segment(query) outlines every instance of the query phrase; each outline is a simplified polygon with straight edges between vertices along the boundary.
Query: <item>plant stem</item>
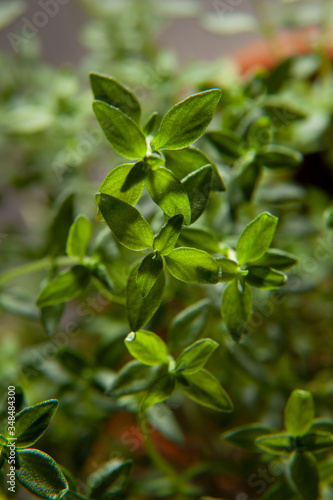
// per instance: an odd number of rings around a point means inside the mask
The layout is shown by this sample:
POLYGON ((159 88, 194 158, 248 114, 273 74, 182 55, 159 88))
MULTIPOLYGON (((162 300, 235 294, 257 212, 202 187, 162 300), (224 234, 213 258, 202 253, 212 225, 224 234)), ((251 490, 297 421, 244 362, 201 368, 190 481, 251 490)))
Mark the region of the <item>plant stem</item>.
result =
POLYGON ((11 269, 4 273, 0 277, 0 287, 18 277, 45 269, 49 267, 56 266, 64 266, 76 264, 80 263, 80 259, 76 257, 69 257, 63 256, 54 259, 47 257, 40 260, 11 269))

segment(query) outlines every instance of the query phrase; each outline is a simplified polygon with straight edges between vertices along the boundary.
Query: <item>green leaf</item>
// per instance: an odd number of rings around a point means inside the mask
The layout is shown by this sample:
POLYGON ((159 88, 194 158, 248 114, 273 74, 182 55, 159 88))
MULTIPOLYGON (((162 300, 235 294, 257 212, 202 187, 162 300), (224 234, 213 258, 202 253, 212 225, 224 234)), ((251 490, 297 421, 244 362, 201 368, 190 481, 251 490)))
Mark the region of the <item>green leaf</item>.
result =
MULTIPOLYGON (((143 182, 147 175, 150 168, 147 162, 147 158, 142 159, 144 160, 140 160, 134 164, 128 173, 125 180, 120 189, 121 193, 124 198, 123 201, 126 201, 125 197, 128 196, 127 193, 128 191, 132 191, 135 187, 138 192, 138 187, 143 188, 143 182)), ((118 198, 122 199, 120 196, 115 196, 118 198)), ((141 188, 140 197, 142 193, 142 189, 141 188)), ((129 203, 133 205, 136 203, 129 203)))
POLYGON ((149 117, 146 122, 143 128, 143 130, 146 136, 148 136, 153 134, 157 126, 159 119, 159 113, 157 112, 153 112, 149 117))
POLYGON ((184 215, 184 225, 190 224, 191 218, 191 207, 188 197, 182 184, 171 171, 163 167, 159 167, 157 170, 150 170, 145 182, 148 193, 155 203, 162 209, 164 213, 170 217, 180 214, 184 215))
POLYGON ((180 312, 173 320, 170 326, 168 337, 168 343, 171 348, 182 348, 187 346, 191 343, 198 339, 203 332, 207 323, 208 314, 212 303, 207 299, 203 299, 180 312))
POLYGON ((182 247, 194 247, 203 250, 207 252, 216 253, 221 251, 218 240, 215 233, 205 228, 193 227, 187 227, 183 229, 178 241, 178 245, 182 247))
POLYGON ((106 103, 120 109, 124 113, 130 117, 138 124, 140 123, 141 107, 134 93, 111 77, 98 73, 90 73, 90 80, 91 86, 95 99, 106 103))
POLYGON ((138 291, 143 298, 147 297, 158 278, 160 274, 163 270, 163 261, 161 256, 155 253, 151 253, 144 258, 138 270, 136 279, 138 291))
POLYGON ((175 386, 175 378, 168 373, 163 375, 155 381, 144 398, 141 404, 140 411, 142 414, 155 404, 163 402, 171 396, 174 390, 175 386))
POLYGON ((201 216, 205 209, 209 199, 210 190, 211 190, 212 169, 210 165, 206 165, 195 171, 191 173, 182 180, 183 186, 188 196, 190 204, 191 210, 191 224, 193 223, 201 216))
POLYGON ((225 323, 227 328, 233 339, 237 342, 241 339, 251 315, 253 302, 252 291, 249 285, 245 283, 243 289, 238 283, 237 279, 227 285, 223 293, 221 310, 222 318, 225 323))
POLYGON ((218 343, 211 339, 203 339, 194 343, 184 350, 176 360, 175 372, 181 372, 182 375, 191 374, 195 373, 204 367, 208 360, 216 349, 220 346, 218 343))
POLYGON ((45 330, 47 334, 51 336, 55 334, 56 330, 61 319, 64 311, 64 303, 55 305, 41 308, 40 312, 41 316, 41 321, 45 330))
POLYGON ((144 157, 147 150, 147 146, 145 137, 134 121, 119 109, 104 102, 96 100, 93 104, 93 109, 96 117, 107 139, 117 153, 127 158, 136 159, 144 157))
POLYGON ((296 389, 292 393, 288 400, 287 404, 285 408, 284 417, 285 428, 291 435, 295 437, 304 435, 308 432, 312 425, 315 414, 314 411, 314 404, 312 395, 310 392, 296 389))
POLYGON ((114 397, 119 397, 133 394, 147 390, 150 386, 158 373, 158 366, 153 366, 145 365, 137 361, 132 361, 123 366, 112 383, 110 389, 109 387, 108 395, 114 397))
POLYGON ((292 267, 298 263, 298 260, 296 256, 288 252, 282 250, 270 248, 261 258, 252 262, 253 266, 270 267, 281 271, 286 270, 292 267))
POLYGON ((272 142, 272 124, 270 118, 264 116, 256 120, 251 126, 248 132, 247 137, 250 146, 256 149, 260 149, 268 144, 272 142))
POLYGON ((231 430, 223 434, 222 437, 228 443, 241 448, 252 451, 259 451, 256 443, 256 439, 263 435, 265 435, 273 431, 271 429, 259 423, 255 423, 249 425, 241 426, 231 430))
POLYGON ((64 496, 68 490, 68 484, 65 477, 56 463, 50 456, 38 450, 32 449, 27 449, 18 452, 19 457, 20 467, 16 472, 16 476, 21 485, 34 495, 46 500, 58 500, 64 496))
POLYGON ((66 195, 64 199, 60 196, 57 200, 55 208, 55 213, 52 221, 49 227, 47 239, 46 251, 51 256, 63 255, 66 249, 66 245, 68 234, 74 215, 74 194, 71 193, 66 195))
POLYGON ((333 229, 333 207, 329 207, 329 208, 325 210, 324 215, 325 222, 328 229, 333 229))
POLYGON ((93 269, 92 274, 93 282, 95 286, 99 289, 99 285, 102 285, 102 287, 111 292, 113 292, 115 287, 110 276, 108 272, 107 267, 102 264, 99 264, 93 269))
POLYGON ((229 130, 223 129, 219 131, 209 132, 204 135, 209 141, 218 151, 223 159, 228 162, 237 160, 241 156, 242 152, 242 140, 240 136, 229 130))
POLYGON ((256 441, 257 446, 264 451, 274 455, 287 456, 292 452, 294 448, 292 438, 289 434, 281 432, 281 433, 274 434, 266 436, 265 435, 258 438, 256 441))
POLYGON ((168 352, 167 347, 163 340, 159 336, 152 332, 143 330, 136 332, 137 333, 132 332, 126 337, 125 342, 127 348, 131 355, 137 359, 137 360, 146 365, 156 365, 169 362, 168 357, 168 352))
POLYGON ((162 121, 159 129, 152 144, 155 149, 181 149, 190 145, 198 139, 202 135, 212 119, 217 105, 221 97, 221 89, 213 89, 195 94, 180 102, 170 109, 162 121))
POLYGON ((314 433, 308 433, 300 438, 298 438, 299 442, 298 447, 300 451, 304 451, 304 450, 316 453, 317 452, 323 452, 328 451, 333 449, 333 435, 328 433, 320 432, 316 432, 314 433))
POLYGON ((295 452, 292 457, 289 465, 291 478, 294 485, 297 491, 302 497, 305 500, 317 500, 319 492, 319 476, 316 459, 311 453, 301 453, 295 452))
POLYGON ((245 278, 246 282, 253 286, 264 289, 276 289, 280 288, 285 285, 288 279, 286 275, 279 271, 266 267, 253 266, 249 266, 247 271, 249 271, 245 278))
POLYGON ((40 307, 45 307, 54 305, 68 301, 82 294, 90 282, 91 272, 85 267, 81 265, 76 265, 58 275, 45 286, 41 291, 37 300, 37 305, 40 307))
POLYGON ((256 156, 256 160, 262 164, 266 167, 273 169, 285 168, 289 169, 298 167, 303 159, 302 154, 297 151, 287 147, 278 145, 268 145, 263 147, 260 152, 256 156))
POLYGON ((166 160, 165 166, 173 172, 180 180, 187 176, 187 175, 208 164, 212 166, 213 170, 213 174, 211 186, 211 190, 214 191, 221 192, 226 190, 225 186, 221 178, 216 165, 212 161, 211 159, 200 150, 194 147, 189 147, 179 150, 164 150, 163 154, 166 160))
POLYGON ((68 256, 74 257, 78 257, 82 258, 86 253, 89 241, 90 241, 92 233, 92 224, 84 215, 80 215, 76 217, 74 222, 70 228, 66 246, 66 252, 68 256))
POLYGON ((219 267, 216 261, 206 252, 192 248, 181 247, 173 250, 169 255, 165 256, 165 261, 169 271, 173 276, 181 281, 188 283, 199 283, 214 284, 218 282, 219 278, 219 267))
MULTIPOLYGON (((28 407, 16 414, 15 421, 15 436, 17 439, 15 443, 17 448, 25 448, 34 444, 45 432, 52 420, 58 408, 58 400, 48 400, 30 407, 28 407)), ((6 432, 6 437, 9 438, 10 436, 8 428, 6 432)))
POLYGON ((131 272, 128 279, 126 291, 126 306, 130 328, 135 332, 141 329, 153 317, 160 305, 162 299, 165 283, 165 278, 164 273, 160 274, 156 282, 147 296, 143 298, 138 291, 136 279, 138 270, 141 263, 137 263, 134 267, 131 272))
POLYGON ((124 488, 129 478, 132 468, 133 462, 130 460, 125 460, 116 458, 109 461, 92 474, 90 476, 87 481, 88 491, 88 496, 90 500, 99 500, 102 498, 109 498, 107 495, 112 493, 121 492, 124 488))
POLYGON ((216 260, 220 267, 222 273, 222 277, 220 279, 221 282, 226 282, 233 281, 237 275, 238 273, 239 267, 238 263, 231 259, 224 257, 222 258, 217 258, 216 260))
POLYGON ((313 421, 310 431, 316 431, 327 432, 333 434, 333 419, 324 417, 322 418, 315 418, 313 421))
POLYGON ((144 184, 142 178, 136 183, 131 182, 131 186, 127 188, 128 180, 132 176, 132 172, 137 170, 137 165, 141 166, 143 162, 141 160, 135 164, 123 164, 118 166, 109 173, 102 183, 98 192, 110 195, 133 206, 138 202, 142 194, 144 184))
POLYGON ((158 251, 163 255, 168 255, 174 248, 180 235, 183 223, 184 216, 181 214, 172 217, 163 225, 158 234, 154 235, 154 249, 158 251))
POLYGON ((239 238, 236 248, 238 261, 239 260, 239 265, 256 260, 263 256, 267 251, 273 239, 278 221, 278 218, 265 211, 257 217, 246 226, 239 238))
POLYGON ((209 372, 204 369, 202 369, 195 373, 190 375, 182 375, 178 385, 184 394, 194 401, 201 405, 217 411, 225 412, 229 412, 233 411, 233 405, 230 398, 221 385, 218 379, 209 372), (181 381, 185 378, 186 385, 181 381))
POLYGON ((137 251, 146 249, 153 246, 153 233, 148 223, 143 217, 137 209, 126 203, 112 196, 102 193, 96 197, 99 208, 106 222, 120 243, 129 249, 137 251))

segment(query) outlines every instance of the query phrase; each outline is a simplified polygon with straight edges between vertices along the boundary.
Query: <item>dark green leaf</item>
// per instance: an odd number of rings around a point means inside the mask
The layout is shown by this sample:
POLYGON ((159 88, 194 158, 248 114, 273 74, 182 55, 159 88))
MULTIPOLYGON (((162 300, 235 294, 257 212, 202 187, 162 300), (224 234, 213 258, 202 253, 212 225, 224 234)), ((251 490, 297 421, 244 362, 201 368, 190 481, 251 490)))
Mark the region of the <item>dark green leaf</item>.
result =
POLYGON ((107 267, 102 264, 99 264, 93 269, 92 274, 93 282, 97 288, 98 290, 98 284, 100 284, 107 290, 111 292, 115 291, 114 290, 114 285, 110 276, 108 272, 107 267), (97 279, 97 284, 96 282, 97 279))
POLYGON ((262 164, 266 167, 274 169, 283 168, 295 168, 300 165, 303 159, 302 154, 290 148, 284 146, 276 145, 268 145, 263 147, 260 152, 256 156, 256 160, 262 164))
POLYGON ((90 73, 90 81, 93 93, 96 100, 103 101, 110 105, 120 109, 124 113, 129 116, 138 124, 140 123, 141 109, 140 105, 134 93, 111 77, 98 73, 90 73))
POLYGON ((165 150, 163 151, 166 161, 166 167, 172 171, 176 175, 178 179, 182 179, 192 172, 208 164, 212 166, 213 170, 213 174, 211 186, 211 190, 221 192, 226 189, 216 166, 209 157, 204 154, 201 150, 193 147, 189 147, 179 150, 165 150))
POLYGON ((186 382, 186 386, 182 383, 178 384, 179 388, 191 399, 201 405, 217 411, 225 412, 229 412, 233 411, 233 405, 230 398, 221 385, 218 379, 209 372, 202 368, 200 371, 190 375, 182 375, 186 382))
POLYGON ((221 89, 212 89, 191 96, 175 105, 162 120, 161 124, 152 144, 155 149, 181 149, 190 145, 198 139, 202 135, 212 119, 217 105, 221 97, 221 89))
POLYGON ((248 273, 245 278, 246 282, 253 286, 264 289, 276 289, 280 288, 285 285, 288 279, 286 275, 279 271, 266 267, 252 266, 248 266, 248 273))
POLYGON ((181 234, 178 240, 178 245, 182 247, 194 247, 203 250, 207 252, 215 253, 221 251, 218 240, 214 232, 209 230, 205 228, 193 227, 188 227, 183 229, 181 234))
POLYGON ((264 451, 274 455, 288 456, 294 449, 292 437, 288 433, 281 433, 264 436, 259 437, 256 441, 257 446, 264 451))
POLYGON ((55 305, 41 308, 41 321, 45 330, 48 335, 54 335, 63 314, 64 310, 64 304, 63 303, 55 305))
MULTIPOLYGON (((15 421, 15 426, 16 448, 25 448, 34 444, 44 433, 53 419, 58 407, 58 400, 48 400, 30 407, 28 407, 16 414, 15 421)), ((11 437, 7 429, 6 437, 11 437)))
POLYGON ((164 273, 161 273, 158 278, 147 297, 143 298, 138 291, 136 279, 138 269, 141 263, 137 263, 134 267, 131 272, 128 279, 126 291, 126 305, 129 323, 131 328, 134 332, 140 330, 153 316, 159 307, 161 302, 165 283, 165 278, 164 273))
POLYGON ((90 241, 92 233, 92 224, 84 215, 80 215, 76 217, 74 222, 70 228, 66 246, 66 252, 68 256, 74 257, 78 257, 82 258, 86 253, 89 241, 90 241))
POLYGON ((180 235, 184 219, 183 215, 179 214, 174 216, 167 221, 160 230, 158 234, 155 235, 154 240, 154 249, 158 251, 163 255, 169 254, 174 248, 180 235))
POLYGON ((312 431, 316 432, 318 431, 323 432, 327 432, 333 434, 333 419, 327 418, 318 418, 314 419, 310 430, 312 433, 312 431))
POLYGON ((289 467, 292 481, 296 488, 297 492, 301 495, 304 500, 317 500, 319 491, 319 476, 316 459, 311 453, 301 453, 295 452, 292 456, 289 467))
POLYGON ((153 246, 153 234, 149 225, 137 209, 126 203, 112 196, 102 193, 97 195, 97 202, 100 210, 106 222, 114 234, 121 244, 130 249, 136 251, 146 249, 153 246))
POLYGON ((134 121, 119 109, 104 102, 96 100, 93 104, 93 109, 96 117, 107 139, 117 153, 127 158, 136 159, 144 157, 147 150, 147 146, 145 137, 134 121))
POLYGON ((241 235, 236 246, 237 256, 240 265, 256 260, 263 256, 267 251, 273 239, 278 221, 278 219, 266 211, 258 216, 246 226, 241 235))
POLYGON ((181 247, 173 250, 169 255, 165 256, 165 259, 168 269, 173 276, 181 281, 188 283, 207 283, 214 284, 218 282, 219 278, 219 267, 216 261, 206 252, 192 248, 181 247))
POLYGON ((56 463, 50 456, 38 450, 30 449, 19 451, 19 456, 20 468, 16 472, 16 476, 21 485, 34 495, 46 500, 58 500, 64 496, 68 490, 68 484, 65 477, 56 463))
POLYGON ((251 288, 248 284, 244 283, 244 287, 241 287, 236 278, 235 280, 228 284, 223 293, 221 310, 222 318, 225 323, 228 330, 235 341, 238 342, 241 338, 249 321, 252 310, 252 305, 253 301, 251 288))
POLYGON ((220 346, 218 343, 211 339, 203 339, 194 343, 184 350, 176 360, 176 364, 175 371, 183 373, 181 375, 191 374, 195 373, 204 367, 208 360, 216 349, 220 346))
POLYGON ((129 478, 132 467, 132 460, 114 459, 109 461, 91 475, 88 479, 87 485, 88 487, 88 497, 92 500, 99 500, 102 498, 109 498, 105 495, 115 492, 122 491, 124 488, 129 478))
POLYGON ((263 435, 265 435, 273 431, 271 429, 259 423, 255 423, 249 425, 241 426, 234 429, 223 434, 222 438, 229 443, 235 446, 245 449, 253 451, 259 451, 256 443, 256 439, 263 435))
POLYGON ((326 223, 326 227, 330 229, 333 229, 333 207, 329 207, 324 213, 324 218, 326 223))
POLYGON ((310 392, 296 389, 292 393, 288 400, 284 414, 284 421, 286 429, 293 437, 302 436, 308 432, 311 427, 315 415, 314 412, 314 404, 312 395, 310 392))
POLYGON ((212 169, 210 165, 206 165, 195 171, 191 173, 182 180, 183 186, 188 196, 191 208, 191 224, 197 220, 201 216, 205 209, 208 202, 211 186, 212 173, 213 173, 212 169))
POLYGON ((225 258, 220 258, 216 259, 216 260, 220 267, 222 274, 221 278, 220 279, 221 282, 228 282, 234 280, 238 272, 239 267, 238 263, 231 259, 224 257, 225 258))
POLYGON ((91 272, 85 267, 80 265, 76 265, 58 275, 45 286, 40 293, 36 303, 40 307, 45 307, 54 305, 68 301, 82 294, 90 282, 91 272))
POLYGON ((168 341, 171 348, 181 348, 186 346, 198 339, 203 332, 206 326, 208 314, 211 304, 209 300, 203 299, 180 312, 173 320, 170 326, 168 341))
POLYGON ((158 278, 160 274, 163 270, 163 261, 161 256, 155 253, 151 253, 144 258, 138 270, 136 281, 137 281, 137 287, 140 294, 143 298, 147 297, 158 278))
POLYGON ((297 447, 300 451, 304 451, 304 450, 312 452, 323 452, 328 451, 333 449, 333 435, 328 433, 320 432, 316 432, 314 433, 309 433, 299 438, 299 443, 297 447))
POLYGON ((153 134, 157 126, 159 119, 159 113, 157 112, 153 112, 149 117, 143 128, 144 133, 148 136, 153 134))
POLYGON ((164 213, 170 217, 180 214, 184 215, 184 224, 186 225, 190 224, 191 218, 191 208, 189 200, 185 190, 181 183, 170 170, 160 166, 158 169, 150 171, 146 179, 145 184, 149 194, 155 203, 162 209, 164 213))
POLYGON ((219 131, 213 132, 208 132, 205 136, 209 141, 219 152, 222 158, 228 162, 237 160, 242 153, 242 140, 240 136, 229 130, 224 129, 219 131))
POLYGON ((63 200, 62 196, 57 199, 55 210, 55 214, 49 227, 47 241, 47 247, 46 249, 47 253, 54 257, 65 253, 68 234, 70 227, 74 217, 74 193, 69 193, 63 200))
POLYGON ((142 414, 155 404, 163 402, 171 396, 174 390, 175 386, 175 378, 168 373, 163 375, 155 381, 144 398, 141 404, 140 411, 142 414))
POLYGON ((254 266, 270 267, 282 271, 290 268, 297 264, 298 261, 296 256, 288 252, 282 250, 270 248, 261 258, 252 262, 254 266))
POLYGON ((163 340, 159 336, 152 332, 141 330, 136 333, 132 332, 126 337, 125 342, 127 348, 131 355, 137 359, 137 360, 146 365, 156 365, 169 362, 168 357, 168 352, 167 347, 163 340))
POLYGON ((158 373, 158 367, 145 365, 137 361, 133 361, 128 363, 119 371, 108 392, 108 396, 119 397, 137 393, 148 389, 158 373))

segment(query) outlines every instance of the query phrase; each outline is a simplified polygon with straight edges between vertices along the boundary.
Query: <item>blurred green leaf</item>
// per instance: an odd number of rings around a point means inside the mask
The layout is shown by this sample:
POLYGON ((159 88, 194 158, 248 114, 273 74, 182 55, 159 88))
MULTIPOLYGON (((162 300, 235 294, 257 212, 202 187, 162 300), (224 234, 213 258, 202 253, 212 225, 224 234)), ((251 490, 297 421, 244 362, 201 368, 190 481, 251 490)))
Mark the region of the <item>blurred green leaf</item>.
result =
POLYGON ((203 339, 194 343, 184 350, 178 357, 176 361, 175 372, 181 372, 182 375, 191 374, 195 373, 204 367, 208 360, 216 349, 219 347, 218 343, 211 339, 203 339))
POLYGON ((308 432, 311 427, 315 415, 314 410, 314 404, 312 395, 310 392, 296 389, 292 393, 285 408, 284 421, 286 430, 294 437, 303 436, 308 432))
POLYGON ((87 268, 81 265, 76 265, 69 269, 64 271, 58 275, 43 288, 40 293, 37 300, 37 305, 40 307, 44 307, 51 306, 71 300, 79 296, 87 287, 90 281, 91 273, 87 268))

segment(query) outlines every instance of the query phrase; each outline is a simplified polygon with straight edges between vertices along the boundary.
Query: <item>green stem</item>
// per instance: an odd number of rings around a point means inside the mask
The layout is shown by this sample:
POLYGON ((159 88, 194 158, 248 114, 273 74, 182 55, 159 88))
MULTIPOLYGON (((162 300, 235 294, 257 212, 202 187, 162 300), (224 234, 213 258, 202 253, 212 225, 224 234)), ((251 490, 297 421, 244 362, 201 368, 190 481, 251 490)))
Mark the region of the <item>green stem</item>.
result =
POLYGON ((80 263, 80 259, 76 257, 70 257, 63 256, 54 259, 50 257, 47 257, 43 259, 11 269, 4 273, 0 277, 0 286, 2 286, 18 277, 36 272, 54 266, 64 266, 76 264, 80 263))

